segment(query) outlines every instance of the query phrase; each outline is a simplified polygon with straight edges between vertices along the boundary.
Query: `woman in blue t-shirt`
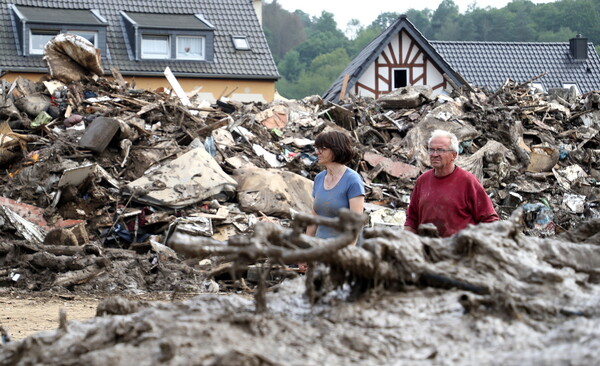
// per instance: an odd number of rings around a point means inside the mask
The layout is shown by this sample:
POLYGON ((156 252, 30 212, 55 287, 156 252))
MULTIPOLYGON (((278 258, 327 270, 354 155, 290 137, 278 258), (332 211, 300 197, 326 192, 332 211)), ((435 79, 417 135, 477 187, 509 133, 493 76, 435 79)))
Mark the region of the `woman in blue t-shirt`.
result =
MULTIPOLYGON (((363 180, 356 171, 346 166, 352 159, 354 155, 351 140, 346 134, 336 131, 330 131, 318 135, 315 141, 318 163, 326 168, 315 177, 312 196, 314 197, 313 214, 328 217, 337 217, 341 208, 347 208, 362 215, 364 208, 364 198, 365 192, 363 180)), ((339 236, 339 232, 332 228, 320 225, 312 225, 307 227, 306 234, 320 238, 329 238, 339 236)))

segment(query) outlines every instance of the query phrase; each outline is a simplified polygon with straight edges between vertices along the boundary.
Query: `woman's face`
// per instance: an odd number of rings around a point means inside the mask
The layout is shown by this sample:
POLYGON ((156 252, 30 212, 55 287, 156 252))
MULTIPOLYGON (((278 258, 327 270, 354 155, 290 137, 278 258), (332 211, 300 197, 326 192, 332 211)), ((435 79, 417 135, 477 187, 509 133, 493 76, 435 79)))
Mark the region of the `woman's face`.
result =
POLYGON ((324 148, 316 148, 317 157, 320 164, 324 164, 333 162, 334 160, 334 154, 332 150, 333 149, 322 147, 324 148))

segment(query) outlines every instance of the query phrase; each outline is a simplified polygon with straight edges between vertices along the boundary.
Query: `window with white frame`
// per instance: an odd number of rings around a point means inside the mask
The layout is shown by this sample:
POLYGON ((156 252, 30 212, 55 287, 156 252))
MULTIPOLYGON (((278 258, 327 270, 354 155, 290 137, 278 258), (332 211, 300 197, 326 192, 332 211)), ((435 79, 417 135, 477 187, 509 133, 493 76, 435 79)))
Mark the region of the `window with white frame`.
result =
POLYGON ((33 30, 33 28, 30 32, 30 38, 29 36, 30 41, 29 54, 35 55, 39 55, 43 54, 44 47, 51 39, 60 32, 57 30, 33 30))
POLYGON ((142 35, 141 52, 142 58, 147 59, 166 59, 170 58, 170 47, 169 36, 157 35, 142 35))
POLYGON ((68 30, 67 33, 75 34, 80 36, 84 38, 94 45, 94 47, 98 47, 97 36, 97 32, 92 31, 74 30, 68 30))
POLYGON ((232 39, 234 46, 236 50, 249 50, 250 48, 249 44, 246 37, 242 36, 233 36, 232 39))
POLYGON ((200 60, 204 60, 204 37, 196 36, 177 36, 177 42, 176 57, 177 59, 200 60))

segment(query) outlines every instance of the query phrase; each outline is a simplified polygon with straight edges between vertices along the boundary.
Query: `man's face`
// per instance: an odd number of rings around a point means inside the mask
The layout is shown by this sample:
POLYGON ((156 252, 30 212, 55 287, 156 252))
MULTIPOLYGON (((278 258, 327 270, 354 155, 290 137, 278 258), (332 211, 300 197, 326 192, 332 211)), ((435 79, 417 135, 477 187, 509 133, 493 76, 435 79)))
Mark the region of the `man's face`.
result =
POLYGON ((457 152, 451 151, 450 144, 450 139, 445 137, 436 137, 431 140, 429 147, 429 157, 431 166, 437 170, 441 170, 450 167, 457 156, 457 152), (431 153, 432 150, 447 150, 445 151, 440 151, 431 153))

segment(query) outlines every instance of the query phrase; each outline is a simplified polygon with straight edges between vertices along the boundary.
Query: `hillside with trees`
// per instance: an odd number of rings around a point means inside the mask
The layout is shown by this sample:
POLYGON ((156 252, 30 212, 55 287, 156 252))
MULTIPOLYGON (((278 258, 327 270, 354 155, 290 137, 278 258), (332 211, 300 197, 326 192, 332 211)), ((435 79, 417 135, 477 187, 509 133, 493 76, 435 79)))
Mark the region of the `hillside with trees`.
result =
MULTIPOLYGON (((292 13, 282 8, 276 0, 263 5, 263 27, 282 78, 277 84, 278 91, 283 96, 296 99, 315 94, 322 94, 340 74, 358 52, 398 18, 402 14, 394 12, 381 13, 370 25, 362 25, 355 19, 344 25, 337 25, 332 13, 323 11, 319 17, 313 17, 299 10, 292 13)), ((553 42, 566 42, 577 34, 587 37, 600 52, 600 0, 564 0, 543 4, 535 4, 527 0, 514 0, 502 8, 470 6, 465 13, 460 13, 458 6, 451 0, 443 0, 436 10, 408 10, 404 15, 430 40, 553 42)))

